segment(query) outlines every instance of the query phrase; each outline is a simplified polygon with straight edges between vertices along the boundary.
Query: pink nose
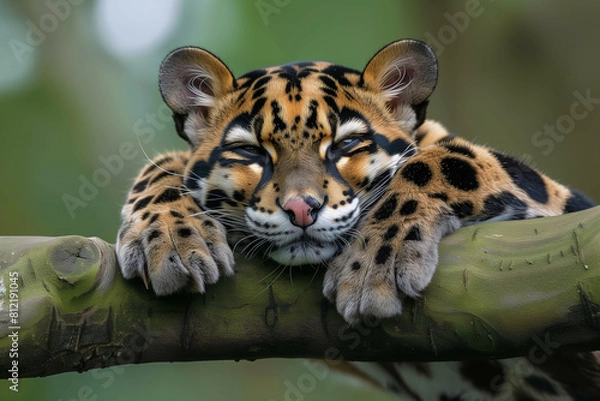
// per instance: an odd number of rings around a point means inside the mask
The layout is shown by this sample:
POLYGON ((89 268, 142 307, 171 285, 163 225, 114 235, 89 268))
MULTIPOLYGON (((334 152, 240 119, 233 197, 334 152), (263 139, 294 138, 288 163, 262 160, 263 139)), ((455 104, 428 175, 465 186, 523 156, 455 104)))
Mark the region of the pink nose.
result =
POLYGON ((319 201, 311 196, 304 197, 306 198, 295 197, 286 202, 283 208, 290 216, 292 223, 300 227, 307 227, 314 223, 313 210, 318 209, 321 205, 319 201))

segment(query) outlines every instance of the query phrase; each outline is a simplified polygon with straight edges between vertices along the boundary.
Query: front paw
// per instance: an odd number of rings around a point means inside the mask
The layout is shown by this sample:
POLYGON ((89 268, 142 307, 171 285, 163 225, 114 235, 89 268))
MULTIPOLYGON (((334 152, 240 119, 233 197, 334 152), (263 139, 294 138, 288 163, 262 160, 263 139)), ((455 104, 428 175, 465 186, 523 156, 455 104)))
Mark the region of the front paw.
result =
POLYGON ((357 323, 364 317, 385 318, 400 314, 402 310, 402 300, 403 296, 418 297, 420 293, 429 283, 435 271, 438 259, 438 236, 427 235, 414 226, 402 229, 395 225, 388 226, 373 225, 364 228, 362 232, 367 241, 357 240, 333 260, 329 265, 324 278, 324 295, 336 304, 338 312, 351 324, 357 323))
POLYGON ((216 283, 221 275, 229 276, 233 274, 234 262, 233 254, 227 242, 225 228, 217 221, 202 214, 184 215, 181 211, 168 209, 152 213, 124 222, 119 231, 117 243, 117 255, 124 278, 140 276, 147 287, 151 286, 157 295, 167 295, 184 290, 195 292, 204 292, 206 284, 216 283))

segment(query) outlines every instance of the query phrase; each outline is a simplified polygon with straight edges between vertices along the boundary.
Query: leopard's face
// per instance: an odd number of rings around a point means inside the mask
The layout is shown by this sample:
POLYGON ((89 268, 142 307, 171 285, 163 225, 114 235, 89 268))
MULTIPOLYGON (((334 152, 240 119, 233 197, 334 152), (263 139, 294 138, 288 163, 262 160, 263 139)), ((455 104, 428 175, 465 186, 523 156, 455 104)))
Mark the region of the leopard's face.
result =
MULTIPOLYGON (((248 254, 264 254, 284 265, 313 264, 330 259, 352 237, 361 216, 383 191, 389 179, 413 151, 411 135, 423 116, 414 107, 391 105, 368 81, 374 77, 341 66, 322 62, 292 64, 257 70, 233 80, 218 59, 208 53, 200 53, 172 65, 166 60, 161 73, 161 85, 165 99, 174 110, 179 132, 192 146, 192 156, 186 171, 185 187, 204 208, 228 226, 229 239, 238 251, 248 254), (165 79, 172 79, 174 70, 184 85, 183 90, 197 102, 178 111, 177 99, 164 90, 165 79), (210 57, 209 60, 197 60, 195 68, 189 67, 191 57, 210 57)), ((406 78, 401 70, 393 70, 390 79, 398 81, 406 78)))

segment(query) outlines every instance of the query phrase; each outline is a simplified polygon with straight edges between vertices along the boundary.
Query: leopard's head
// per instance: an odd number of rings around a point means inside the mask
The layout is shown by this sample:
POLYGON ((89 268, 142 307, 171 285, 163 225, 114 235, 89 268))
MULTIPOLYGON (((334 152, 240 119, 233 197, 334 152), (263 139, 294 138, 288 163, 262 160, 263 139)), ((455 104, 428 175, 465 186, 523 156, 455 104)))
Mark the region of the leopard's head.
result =
POLYGON ((414 132, 423 122, 428 101, 437 81, 437 62, 431 49, 421 41, 401 40, 386 46, 373 57, 362 72, 326 62, 303 62, 255 70, 236 79, 222 61, 203 49, 188 47, 177 49, 168 55, 161 66, 160 87, 164 99, 173 111, 178 133, 192 146, 192 157, 186 171, 185 184, 190 193, 204 208, 226 224, 232 242, 238 244, 236 249, 251 254, 262 253, 283 264, 290 265, 319 263, 332 257, 356 232, 356 226, 364 212, 381 194, 390 178, 404 161, 414 153, 414 132))

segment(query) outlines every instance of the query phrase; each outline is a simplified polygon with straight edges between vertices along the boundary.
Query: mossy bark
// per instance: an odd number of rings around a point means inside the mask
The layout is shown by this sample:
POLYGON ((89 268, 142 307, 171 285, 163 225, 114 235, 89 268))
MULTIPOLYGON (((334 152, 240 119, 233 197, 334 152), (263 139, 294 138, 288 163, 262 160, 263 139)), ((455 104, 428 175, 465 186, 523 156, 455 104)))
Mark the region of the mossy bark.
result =
POLYGON ((419 300, 406 300, 403 315, 382 321, 368 320, 354 327, 348 326, 321 294, 322 272, 306 267, 287 270, 268 262, 238 258, 236 275, 208 288, 207 293, 156 298, 139 280, 124 281, 119 274, 113 246, 99 239, 73 236, 53 238, 27 237, 0 237, 0 377, 7 377, 16 360, 20 378, 42 376, 120 364, 171 361, 297 357, 382 361, 415 361, 452 360, 478 357, 541 356, 554 352, 599 349, 600 342, 600 206, 589 210, 565 216, 514 222, 484 224, 462 229, 444 239, 440 246, 440 263, 433 281, 419 300))

